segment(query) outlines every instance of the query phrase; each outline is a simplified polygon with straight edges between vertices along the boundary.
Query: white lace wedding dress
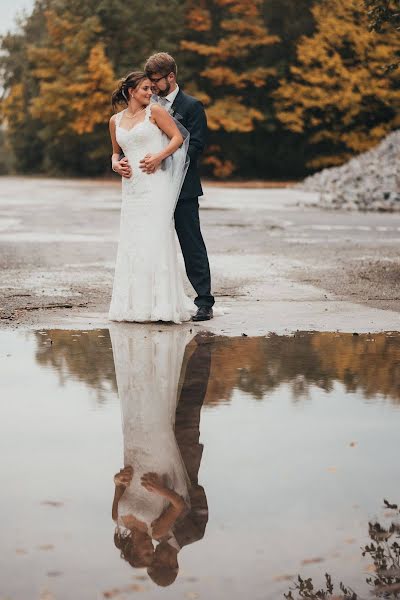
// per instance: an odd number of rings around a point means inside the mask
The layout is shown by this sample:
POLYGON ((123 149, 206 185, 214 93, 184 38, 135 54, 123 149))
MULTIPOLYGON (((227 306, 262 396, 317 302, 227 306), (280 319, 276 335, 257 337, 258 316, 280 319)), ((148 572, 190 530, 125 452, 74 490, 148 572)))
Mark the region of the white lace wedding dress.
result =
POLYGON ((161 476, 168 487, 180 495, 190 508, 189 491, 189 479, 174 434, 175 415, 177 403, 179 379, 186 345, 195 334, 184 328, 173 328, 161 331, 157 331, 143 327, 133 328, 118 324, 111 324, 110 331, 118 391, 121 404, 124 447, 124 466, 132 465, 134 472, 132 480, 119 501, 118 508, 118 525, 125 527, 124 516, 133 516, 146 524, 150 535, 152 522, 160 516, 169 503, 166 499, 145 489, 141 484, 142 475, 149 472, 155 472, 161 476))
POLYGON ((108 317, 114 321, 136 321, 141 322, 161 320, 178 323, 189 320, 196 309, 195 304, 184 294, 183 283, 178 261, 173 215, 176 202, 176 188, 171 180, 170 171, 160 168, 153 174, 143 173, 139 167, 139 161, 148 153, 154 154, 162 150, 165 145, 165 137, 161 130, 150 120, 151 112, 151 104, 146 108, 144 120, 128 130, 120 126, 123 110, 116 117, 116 140, 128 159, 132 169, 132 178, 122 178, 122 202, 120 224, 120 232, 111 302, 108 317))

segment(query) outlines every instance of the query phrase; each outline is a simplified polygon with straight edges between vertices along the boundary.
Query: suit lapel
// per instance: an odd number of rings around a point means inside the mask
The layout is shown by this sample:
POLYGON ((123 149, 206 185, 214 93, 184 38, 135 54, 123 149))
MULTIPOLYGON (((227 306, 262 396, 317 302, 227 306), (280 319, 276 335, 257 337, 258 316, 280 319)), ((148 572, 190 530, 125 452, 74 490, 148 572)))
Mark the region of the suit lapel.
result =
POLYGON ((183 93, 181 89, 179 89, 178 93, 176 96, 171 108, 173 116, 175 112, 178 112, 179 114, 179 108, 181 105, 182 101, 184 97, 183 93))

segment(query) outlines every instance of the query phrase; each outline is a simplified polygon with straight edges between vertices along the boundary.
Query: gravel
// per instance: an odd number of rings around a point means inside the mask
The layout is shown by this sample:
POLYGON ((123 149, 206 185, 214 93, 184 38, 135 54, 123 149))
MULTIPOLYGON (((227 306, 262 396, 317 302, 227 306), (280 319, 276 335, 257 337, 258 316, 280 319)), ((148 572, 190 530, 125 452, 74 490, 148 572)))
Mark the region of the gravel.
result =
POLYGON ((400 130, 396 130, 386 136, 380 144, 372 149, 355 157, 340 167, 327 168, 305 179, 298 187, 306 191, 316 192, 320 194, 317 205, 325 208, 350 210, 388 212, 400 211, 400 130))

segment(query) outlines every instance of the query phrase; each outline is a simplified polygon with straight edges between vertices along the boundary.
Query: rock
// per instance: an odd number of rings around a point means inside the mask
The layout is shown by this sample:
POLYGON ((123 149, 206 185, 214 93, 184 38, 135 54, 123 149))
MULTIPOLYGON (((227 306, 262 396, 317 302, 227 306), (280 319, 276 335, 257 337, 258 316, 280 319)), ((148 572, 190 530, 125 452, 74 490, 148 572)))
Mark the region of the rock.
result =
POLYGON ((366 211, 400 211, 400 129, 387 135, 380 144, 368 151, 353 158, 342 166, 325 169, 305 179, 298 187, 306 191, 316 192, 320 193, 318 205, 327 208, 366 211))

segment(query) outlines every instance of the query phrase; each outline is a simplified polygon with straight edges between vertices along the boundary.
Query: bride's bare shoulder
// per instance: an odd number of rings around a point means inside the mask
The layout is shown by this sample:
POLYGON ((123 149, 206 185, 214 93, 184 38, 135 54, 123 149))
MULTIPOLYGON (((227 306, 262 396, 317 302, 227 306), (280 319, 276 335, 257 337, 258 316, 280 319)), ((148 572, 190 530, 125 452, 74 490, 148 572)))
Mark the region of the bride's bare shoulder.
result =
POLYGON ((150 105, 150 109, 153 115, 157 115, 167 112, 159 103, 155 102, 151 104, 150 105))
POLYGON ((112 124, 117 122, 118 115, 123 112, 123 110, 113 114, 110 118, 109 123, 112 124))

